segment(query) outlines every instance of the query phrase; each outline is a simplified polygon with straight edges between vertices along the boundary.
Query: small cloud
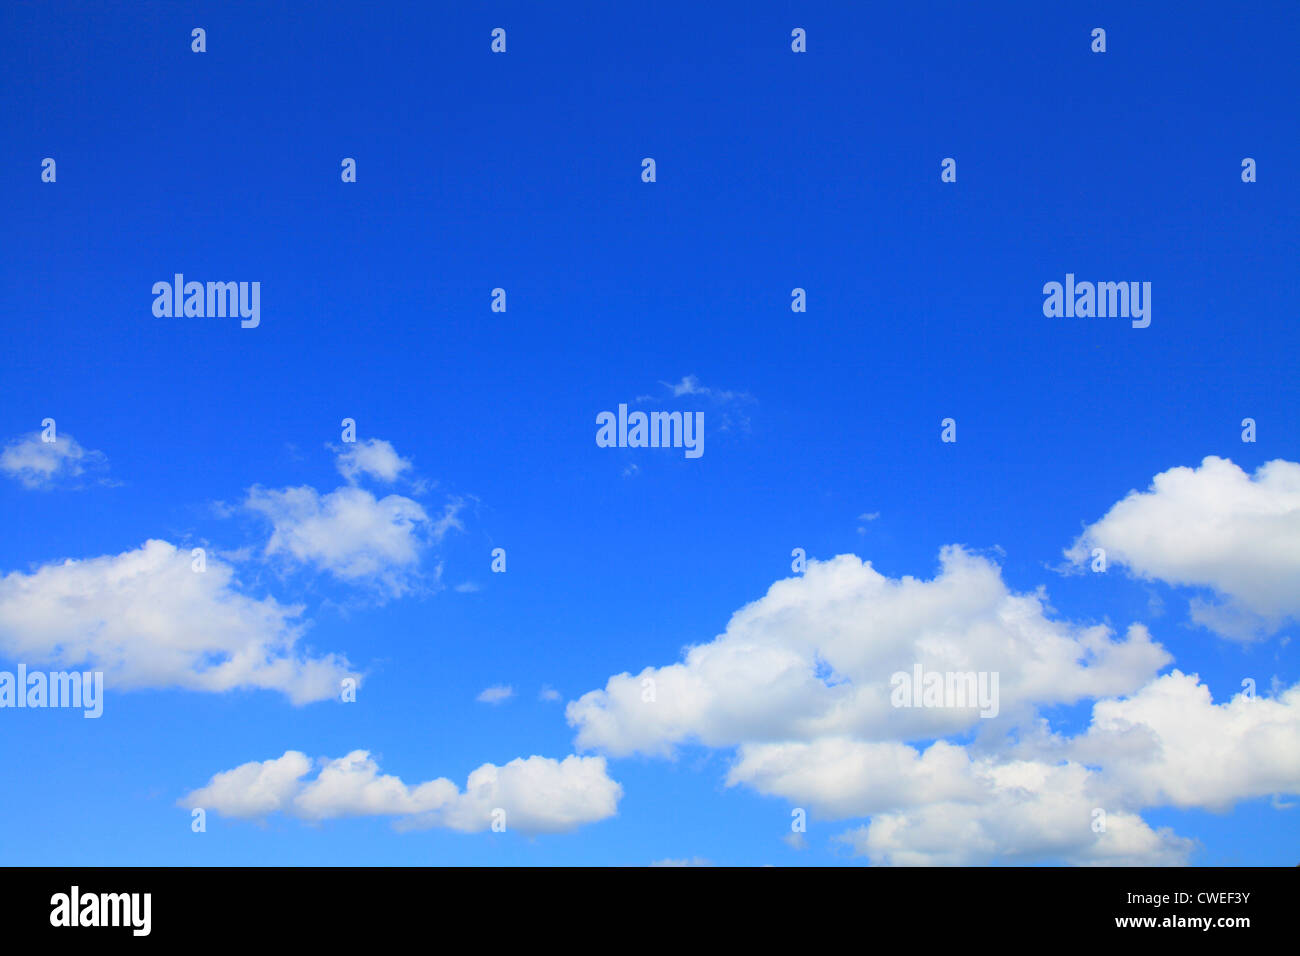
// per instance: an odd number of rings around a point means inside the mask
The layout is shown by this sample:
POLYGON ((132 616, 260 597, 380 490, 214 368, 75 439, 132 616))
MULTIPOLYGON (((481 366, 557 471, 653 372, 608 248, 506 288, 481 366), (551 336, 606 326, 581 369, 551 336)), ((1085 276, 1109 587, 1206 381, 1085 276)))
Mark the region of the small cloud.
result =
POLYGON ((688 859, 665 859, 653 862, 649 865, 652 867, 710 867, 714 865, 710 860, 698 856, 688 859))
POLYGON ((310 568, 373 591, 380 598, 399 597, 418 589, 441 586, 441 563, 429 568, 425 556, 451 531, 465 531, 460 516, 468 499, 460 496, 447 499, 440 514, 428 512, 423 504, 401 494, 378 495, 355 482, 361 474, 387 481, 395 480, 411 466, 385 441, 374 439, 339 450, 337 466, 349 483, 325 494, 310 486, 270 489, 254 485, 238 508, 218 501, 212 508, 218 516, 228 517, 238 512, 254 513, 269 522, 272 532, 262 557, 282 560, 286 568, 310 568))
POLYGON ((756 401, 748 392, 720 389, 703 385, 695 375, 685 375, 678 383, 660 382, 674 398, 690 397, 708 400, 714 408, 711 429, 716 432, 728 432, 737 427, 744 432, 750 431, 750 420, 743 407, 756 401))
POLYGON ((550 702, 561 701, 562 695, 549 685, 544 685, 539 694, 539 700, 550 702))
POLYGON ((673 397, 692 396, 704 396, 721 403, 737 400, 751 400, 751 396, 744 392, 717 389, 702 385, 697 377, 693 375, 686 375, 676 384, 661 381, 660 384, 665 386, 671 392, 673 397))
POLYGON ((403 472, 411 467, 411 462, 399 456, 390 442, 378 439, 369 439, 363 442, 349 443, 338 453, 337 468, 349 483, 355 483, 359 475, 365 475, 383 482, 391 483, 397 480, 403 472))
POLYGON ((510 828, 525 834, 560 833, 615 816, 623 787, 607 775, 605 758, 570 755, 562 760, 535 756, 517 758, 500 767, 487 762, 470 774, 463 790, 446 776, 410 785, 395 775, 384 774, 369 750, 355 750, 340 758, 313 760, 300 751, 287 751, 281 758, 250 762, 212 776, 208 784, 177 801, 184 808, 202 807, 228 818, 257 819, 280 813, 312 823, 347 817, 392 817, 398 833, 440 827, 465 833, 485 832, 493 825, 499 812, 506 812, 510 828))
POLYGON ((455 586, 454 591, 461 593, 472 593, 480 591, 480 587, 477 583, 471 582, 465 582, 455 586))
POLYGON ((874 521, 879 518, 880 514, 878 511, 873 513, 866 513, 859 515, 857 520, 864 523, 857 527, 857 533, 864 536, 867 530, 865 523, 869 523, 874 521))
POLYGON ((64 480, 82 475, 87 469, 105 467, 108 459, 102 452, 85 449, 68 433, 57 434, 54 441, 45 441, 41 432, 34 432, 10 442, 0 453, 0 471, 31 489, 51 489, 64 480))
POLYGON ((274 490, 253 486, 246 497, 244 508, 267 519, 273 531, 264 551, 266 557, 282 557, 293 565, 311 566, 348 582, 374 581, 382 590, 398 597, 411 589, 422 554, 430 539, 441 538, 446 517, 433 521, 418 502, 397 494, 378 499, 367 490, 348 485, 323 495, 309 486, 274 490))
POLYGON ((457 497, 447 502, 442 515, 432 524, 432 531, 436 539, 441 539, 450 530, 465 531, 464 526, 459 518, 459 514, 463 510, 465 503, 464 499, 457 497))
POLYGON ((783 836, 782 839, 788 846, 797 851, 801 851, 808 848, 808 844, 804 834, 796 832, 792 832, 783 836))
POLYGON ((704 394, 708 393, 709 389, 700 386, 699 381, 695 375, 687 375, 682 378, 681 382, 675 385, 665 382, 660 382, 670 389, 675 397, 680 397, 681 395, 704 394))
POLYGON ((628 477, 636 475, 639 471, 639 466, 635 463, 631 463, 623 470, 622 475, 624 477, 628 477))
POLYGON ((487 688, 480 693, 476 699, 479 702, 496 705, 501 703, 510 698, 514 695, 514 690, 512 686, 506 685, 495 685, 487 688))

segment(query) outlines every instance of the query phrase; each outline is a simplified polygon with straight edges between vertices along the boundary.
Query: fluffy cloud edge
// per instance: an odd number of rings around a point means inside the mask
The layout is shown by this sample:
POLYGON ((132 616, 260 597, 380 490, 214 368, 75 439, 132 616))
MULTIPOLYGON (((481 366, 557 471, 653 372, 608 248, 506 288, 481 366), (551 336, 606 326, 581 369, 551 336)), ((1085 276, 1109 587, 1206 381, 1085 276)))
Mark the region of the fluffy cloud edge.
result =
POLYGON ((49 490, 72 478, 79 477, 89 469, 106 467, 107 457, 101 452, 84 448, 70 433, 54 434, 48 442, 40 431, 11 440, 0 452, 0 472, 17 481, 26 488, 36 490, 49 490))
POLYGON ((271 597, 256 599, 239 591, 233 567, 214 555, 205 556, 201 565, 187 552, 166 541, 151 539, 136 549, 113 555, 48 563, 29 572, 15 571, 0 575, 0 653, 25 662, 84 665, 103 672, 110 689, 173 688, 212 692, 252 689, 280 690, 296 705, 338 696, 343 679, 361 680, 342 655, 313 656, 300 650, 302 606, 283 605, 271 597))
POLYGON ((396 776, 383 774, 368 750, 354 750, 342 758, 313 761, 302 752, 290 750, 277 759, 250 762, 214 775, 207 784, 178 800, 178 807, 212 810, 225 817, 252 819, 280 813, 313 822, 345 817, 372 816, 392 817, 399 830, 443 828, 469 833, 501 827, 530 835, 567 832, 615 816, 623 787, 608 776, 605 758, 570 755, 561 760, 537 756, 517 758, 501 766, 486 763, 470 773, 463 791, 445 777, 410 786, 396 776), (320 767, 315 778, 306 779, 313 766, 320 767))
POLYGON ((1287 619, 1300 619, 1300 463, 1277 459, 1264 463, 1251 475, 1228 459, 1207 455, 1197 467, 1177 467, 1158 473, 1145 491, 1132 490, 1085 529, 1064 555, 1075 567, 1089 561, 1095 548, 1104 551, 1107 563, 1123 566, 1140 579, 1161 581, 1171 586, 1209 589, 1217 599, 1214 603, 1195 596, 1190 602, 1193 620, 1222 636, 1244 642, 1258 639, 1279 629, 1287 619))

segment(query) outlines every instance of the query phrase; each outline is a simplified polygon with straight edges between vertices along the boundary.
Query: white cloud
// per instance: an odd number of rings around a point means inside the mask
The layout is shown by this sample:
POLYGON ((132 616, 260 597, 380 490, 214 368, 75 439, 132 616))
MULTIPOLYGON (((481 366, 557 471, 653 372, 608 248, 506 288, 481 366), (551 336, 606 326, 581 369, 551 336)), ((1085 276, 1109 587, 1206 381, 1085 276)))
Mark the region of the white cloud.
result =
MULTIPOLYGON (((448 498, 440 515, 431 516, 422 504, 407 496, 392 494, 380 498, 353 483, 324 494, 307 485, 277 490, 254 486, 249 490, 242 507, 269 520, 273 530, 264 550, 265 557, 280 557, 292 565, 313 568, 352 584, 368 586, 387 596, 398 597, 414 589, 422 577, 420 565, 425 553, 451 530, 465 530, 459 516, 465 505, 465 498, 448 498)), ((347 444, 338 454, 337 468, 352 483, 362 474, 392 482, 411 466, 386 441, 371 439, 363 443, 347 444)), ((438 581, 441 573, 441 564, 430 569, 429 580, 438 581)), ((425 483, 414 482, 414 494, 421 494, 425 483)))
POLYGON ((766 596, 734 613, 725 632, 710 643, 689 647, 682 663, 612 676, 603 690, 589 691, 565 710, 580 748, 597 748, 618 756, 635 752, 667 755, 677 743, 696 741, 716 748, 763 741, 807 740, 845 734, 868 739, 924 739, 960 732, 982 722, 976 710, 892 707, 890 676, 920 663, 926 670, 998 672, 1002 719, 1008 723, 1032 714, 1035 706, 1125 693, 1140 687, 1172 659, 1141 625, 1132 625, 1122 640, 1104 626, 1084 626, 1049 619, 1042 594, 1012 594, 993 562, 954 546, 940 551, 941 572, 932 580, 886 578, 852 554, 808 563, 805 575, 773 583, 766 596))
POLYGON ((751 399, 747 393, 728 390, 724 390, 703 386, 695 375, 686 375, 677 383, 661 382, 675 397, 690 396, 701 396, 710 398, 721 403, 751 399))
POLYGON ((1237 696, 1217 706, 1198 679, 1175 671, 1150 682, 1131 697, 1096 701, 1090 728, 1076 737, 1041 736, 1001 751, 978 753, 942 740, 922 750, 897 742, 868 742, 845 737, 741 746, 726 781, 809 808, 826 819, 871 818, 871 824, 844 836, 856 851, 880 863, 912 865, 962 865, 1063 859, 1071 863, 1184 864, 1194 844, 1165 830, 1152 830, 1138 815, 1145 808, 1168 806, 1224 811, 1243 800, 1300 792, 1300 683, 1274 698, 1237 696), (1093 830, 1096 810, 1105 812, 1105 830, 1093 830))
POLYGON ((650 864, 651 867, 712 867, 714 864, 706 858, 695 856, 697 857, 680 859, 668 858, 656 861, 650 864))
POLYGON ((504 685, 494 685, 483 690, 475 699, 479 702, 493 704, 499 704, 514 696, 514 690, 512 686, 504 685))
POLYGON ((824 819, 870 821, 839 838, 877 864, 914 865, 1063 862, 1085 865, 1178 865, 1187 863, 1196 843, 1142 819, 1144 810, 1169 806, 1223 811, 1238 801, 1300 794, 1300 685, 1267 698, 1238 697, 1215 706, 1205 685, 1178 671, 1158 676, 1173 658, 1137 623, 1119 640, 1108 628, 1053 619, 1043 592, 1013 593, 992 561, 952 545, 940 551, 940 572, 931 580, 885 577, 851 554, 809 563, 805 575, 773 583, 766 595, 735 613, 722 636, 687 649, 680 663, 621 674, 569 704, 566 713, 579 746, 615 754, 670 754, 683 742, 736 750, 726 782, 787 801, 824 819), (892 708, 890 676, 919 663, 926 671, 993 672, 1000 676, 1001 714, 990 721, 954 708, 892 708), (1093 700, 1092 725, 1075 737, 1056 736, 1039 713, 1043 707, 1093 700), (958 744, 941 738, 974 732, 970 743, 958 744))
POLYGON ((971 866, 997 862, 1017 864, 1062 860, 1079 865, 1150 866, 1185 866, 1196 844, 1165 827, 1153 829, 1136 814, 1119 811, 1107 813, 1105 831, 1092 830, 1094 803, 1082 789, 1086 778, 1077 766, 1045 767, 1029 764, 1005 767, 990 776, 982 802, 936 803, 875 816, 867 826, 850 830, 839 838, 876 865, 929 866, 971 866))
POLYGON ((277 811, 312 821, 352 816, 393 816, 402 829, 442 827, 464 832, 480 832, 493 826, 495 810, 505 810, 505 828, 528 834, 565 832, 614 816, 623 788, 608 777, 604 758, 570 755, 561 761, 535 756, 513 760, 503 766, 484 764, 469 775, 464 792, 446 777, 411 786, 392 775, 383 775, 368 751, 358 749, 341 758, 323 761, 317 777, 304 782, 312 764, 304 754, 292 750, 275 760, 252 762, 215 775, 208 784, 178 801, 185 808, 201 807, 229 817, 260 818, 277 811))
POLYGON ((418 502, 396 494, 377 499, 366 490, 346 486, 324 495, 307 486, 274 491, 255 486, 249 492, 244 507, 269 519, 274 529, 264 551, 269 556, 283 556, 301 565, 311 566, 348 581, 373 580, 396 596, 407 591, 427 540, 436 536, 427 513, 418 502))
POLYGON ((82 475, 88 467, 105 465, 107 459, 101 452, 85 449, 68 433, 56 433, 56 441, 44 442, 40 431, 10 442, 0 453, 0 471, 31 489, 48 489, 66 479, 82 475))
POLYGON ((1227 637, 1246 640, 1277 629, 1286 618, 1300 618, 1300 464, 1283 460, 1268 461, 1251 476, 1229 460, 1210 456, 1197 468, 1177 467, 1156 475, 1146 492, 1132 491, 1085 531, 1065 555, 1077 565, 1090 560, 1093 547, 1104 548, 1108 563, 1125 565, 1136 575, 1177 585, 1209 588, 1219 596, 1219 604, 1194 599, 1191 612, 1197 621, 1227 637))
POLYGON ((380 775, 378 765, 366 750, 356 750, 343 757, 325 762, 316 778, 289 795, 293 803, 280 807, 308 820, 320 820, 349 816, 407 816, 444 810, 459 798, 458 788, 450 780, 440 778, 414 786, 408 786, 394 775, 380 775))
POLYGON ((1078 763, 1055 764, 990 756, 973 757, 963 748, 940 740, 922 752, 903 744, 830 739, 807 744, 771 745, 744 748, 729 777, 728 784, 746 783, 761 793, 783 797, 830 819, 871 817, 871 823, 841 836, 857 853, 883 865, 979 865, 1064 860, 1075 864, 1184 865, 1194 844, 1166 830, 1152 830, 1135 811, 1103 801, 1096 775, 1078 763), (1093 827, 1095 809, 1105 810, 1105 829, 1098 833, 1093 827))
POLYGON ((1136 805, 1227 810, 1238 801, 1283 793, 1300 794, 1300 683, 1270 698, 1240 693, 1225 703, 1214 705, 1209 689, 1195 677, 1176 670, 1152 682, 1129 698, 1099 701, 1094 705, 1092 723, 1085 734, 1065 741, 1065 753, 1071 758, 1100 768, 1107 798, 1136 805))
POLYGON ((363 442, 347 443, 338 454, 336 465, 340 473, 352 484, 361 475, 366 475, 383 482, 392 483, 411 467, 411 462, 398 455, 391 443, 378 439, 369 439, 363 442))
POLYGON ((312 764, 305 754, 289 750, 281 758, 244 764, 232 770, 216 774, 206 787, 194 792, 181 803, 188 808, 212 809, 224 815, 236 817, 261 817, 288 807, 301 786, 300 779, 310 771, 312 764))
POLYGON ((282 691, 296 704, 335 697, 343 677, 356 677, 345 658, 332 654, 321 657, 307 656, 296 648, 303 627, 296 622, 302 607, 281 605, 271 598, 253 599, 236 590, 233 567, 208 554, 205 572, 193 571, 191 554, 165 541, 149 540, 138 549, 120 554, 47 564, 30 573, 12 572, 0 577, 0 651, 14 660, 103 669, 108 687, 121 689, 171 687, 218 692, 247 687, 282 691))
POLYGON ((563 698, 560 693, 549 685, 544 685, 539 693, 539 700, 547 702, 555 702, 559 701, 563 698))
MULTIPOLYGON (((715 432, 730 432, 735 424, 743 431, 749 431, 750 421, 744 409, 756 400, 747 392, 721 389, 702 385, 696 375, 685 375, 678 383, 660 382, 673 398, 688 398, 708 401, 714 408, 711 427, 715 432)), ((636 401, 650 400, 653 396, 639 396, 636 401)), ((636 472, 624 470, 625 477, 636 472)))

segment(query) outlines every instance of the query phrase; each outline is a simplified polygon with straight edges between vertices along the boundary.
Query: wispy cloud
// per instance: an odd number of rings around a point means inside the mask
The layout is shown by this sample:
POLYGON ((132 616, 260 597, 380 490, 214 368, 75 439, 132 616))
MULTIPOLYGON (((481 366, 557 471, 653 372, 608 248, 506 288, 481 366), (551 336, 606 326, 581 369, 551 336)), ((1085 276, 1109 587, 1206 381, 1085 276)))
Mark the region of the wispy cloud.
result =
POLYGON ((496 705, 501 703, 509 699, 514 696, 514 687, 507 685, 493 685, 483 690, 476 698, 478 702, 496 705))
POLYGON ((78 443, 72 435, 65 432, 57 434, 54 441, 46 441, 40 431, 12 440, 0 453, 0 471, 30 489, 46 490, 60 486, 88 471, 106 468, 108 459, 102 452, 86 449, 78 443))
MULTIPOLYGON (((680 399, 687 398, 707 403, 716 417, 712 426, 713 431, 726 432, 735 427, 748 432, 751 420, 745 410, 749 406, 756 404, 757 400, 748 392, 703 385, 696 375, 684 375, 677 383, 660 381, 667 397, 680 399)), ((637 396, 637 404, 654 400, 654 396, 637 396)))
MULTIPOLYGON (((241 505, 243 510, 260 516, 271 524, 271 535, 263 550, 264 557, 280 559, 292 567, 312 568, 345 582, 366 586, 383 597, 399 597, 423 585, 437 586, 440 567, 422 575, 421 564, 426 552, 449 532, 465 530, 460 517, 466 500, 457 496, 446 501, 440 515, 430 515, 424 505, 405 495, 389 494, 381 498, 356 483, 363 476, 392 481, 408 470, 409 462, 397 455, 388 441, 372 440, 363 444, 345 446, 337 455, 337 468, 350 483, 325 494, 309 486, 274 489, 252 486, 241 505)), ((218 506, 219 513, 230 513, 231 509, 218 506)))

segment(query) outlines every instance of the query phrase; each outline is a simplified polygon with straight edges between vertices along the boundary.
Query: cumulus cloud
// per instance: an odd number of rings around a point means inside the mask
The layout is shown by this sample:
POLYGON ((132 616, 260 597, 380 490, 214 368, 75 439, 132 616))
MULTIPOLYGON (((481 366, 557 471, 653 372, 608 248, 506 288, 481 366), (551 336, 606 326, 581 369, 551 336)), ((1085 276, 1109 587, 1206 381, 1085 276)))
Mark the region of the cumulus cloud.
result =
POLYGON ((1227 637, 1246 640, 1274 631, 1288 618, 1300 618, 1300 464, 1279 459, 1264 464, 1251 476, 1229 460, 1210 456, 1198 468, 1179 467, 1157 474, 1146 492, 1132 491, 1085 531, 1065 555, 1077 565, 1090 559, 1093 548, 1104 548, 1108 563, 1126 565, 1134 575, 1175 585, 1208 588, 1218 597, 1217 603, 1194 598, 1191 613, 1199 623, 1227 637))
POLYGON ((979 802, 929 804, 903 811, 878 814, 865 826, 848 831, 838 838, 877 865, 930 866, 986 865, 994 861, 1018 865, 1059 859, 1079 865, 1150 866, 1185 866, 1196 844, 1165 827, 1154 829, 1136 814, 1118 811, 1106 814, 1104 831, 1092 829, 1094 803, 1084 791, 1085 774, 1075 766, 1051 767, 1029 764, 1005 767, 988 778, 984 798, 979 802))
POLYGON ((338 454, 336 464, 339 471, 351 484, 361 476, 367 476, 386 483, 392 483, 411 467, 411 462, 398 454, 390 442, 379 439, 370 439, 361 442, 347 443, 338 454))
POLYGON ((356 816, 393 816, 401 829, 442 827, 464 832, 478 832, 491 828, 497 810, 505 811, 505 828, 530 834, 566 832, 616 815, 623 788, 608 776, 604 758, 570 755, 561 761, 541 757, 517 758, 502 766, 486 763, 470 774, 463 791, 445 777, 412 786, 393 775, 382 774, 368 750, 356 750, 341 758, 317 761, 320 767, 316 777, 306 781, 313 762, 303 753, 288 750, 281 758, 248 764, 214 775, 207 785, 178 800, 178 805, 188 808, 202 807, 228 817, 259 818, 278 812, 313 821, 356 816))
POLYGON ((1042 594, 1015 594, 1006 587, 997 564, 954 545, 940 551, 940 573, 931 580, 886 577, 852 554, 808 563, 805 575, 776 582, 764 597, 737 611, 719 638, 687 649, 683 662, 610 677, 604 689, 589 692, 566 707, 580 748, 598 748, 613 754, 669 754, 677 743, 697 742, 718 748, 763 741, 810 740, 839 734, 874 739, 925 739, 963 731, 981 722, 977 709, 892 707, 890 676, 920 664, 927 671, 998 672, 1002 715, 1008 721, 1028 716, 1036 706, 1125 693, 1141 686, 1172 659, 1141 625, 1132 625, 1121 640, 1103 625, 1082 626, 1049 618, 1042 594))
POLYGON ((1063 743, 1065 753, 1071 758, 1100 768, 1102 792, 1106 799, 1144 806, 1171 806, 1224 811, 1242 800, 1284 793, 1300 793, 1300 683, 1271 698, 1240 693, 1223 704, 1214 705, 1209 688, 1193 676, 1174 670, 1127 698, 1099 701, 1094 705, 1092 721, 1086 733, 1063 743))
POLYGON ((396 494, 379 499, 361 488, 344 487, 323 495, 308 486, 274 491, 255 486, 249 491, 244 507, 267 518, 273 530, 265 549, 266 556, 281 556, 297 564, 313 567, 350 582, 371 581, 396 596, 409 590, 424 547, 435 534, 428 514, 418 502, 396 494))
POLYGON ((1045 736, 1005 750, 981 753, 941 740, 922 750, 897 742, 868 742, 845 737, 740 747, 726 781, 807 807, 828 820, 871 817, 871 824, 843 836, 855 851, 879 863, 910 865, 964 865, 1061 859, 1080 864, 1177 865, 1185 863, 1195 844, 1168 831, 1151 829, 1138 815, 1146 808, 1165 806, 1223 811, 1240 801, 1300 791, 1300 684, 1272 699, 1241 694, 1218 706, 1197 678, 1175 671, 1152 681, 1130 697, 1096 701, 1089 729, 1075 737, 1045 736), (1104 829, 1096 829, 1097 811, 1104 813, 1104 829))
POLYGON ((1007 759, 994 756, 972 757, 966 749, 940 740, 923 751, 898 743, 877 743, 838 738, 813 742, 743 748, 729 775, 728 784, 745 783, 764 794, 781 796, 829 819, 871 817, 871 824, 840 836, 855 852, 883 865, 982 865, 990 862, 1025 863, 1050 860, 1121 865, 1183 865, 1195 844, 1166 830, 1153 830, 1134 812, 1104 801, 1094 772, 1079 764, 1007 759), (1104 830, 1094 829, 1097 808, 1106 813, 1104 830))
POLYGON ((1300 793, 1300 685, 1263 698, 1241 694, 1217 705, 1196 676, 1162 672, 1173 660, 1139 623, 1119 638, 1108 627, 1057 620, 1043 592, 1015 593, 1006 586, 996 563, 954 545, 940 551, 940 571, 933 579, 888 578, 851 554, 809 563, 804 576, 775 582, 764 596, 735 613, 720 637, 687 649, 679 663, 616 675, 566 708, 579 747, 615 754, 670 754, 684 742, 734 750, 726 783, 785 800, 825 820, 868 820, 837 839, 877 865, 915 865, 1064 862, 1085 865, 1180 865, 1188 863, 1196 842, 1145 822, 1141 813, 1156 806, 1224 810, 1241 801, 1300 793), (975 708, 891 706, 891 676, 919 664, 926 672, 988 672, 1000 675, 1001 714, 983 721, 975 708), (1043 707, 1092 701, 1091 725, 1073 737, 1055 734, 1041 714, 1043 707), (957 734, 971 738, 967 744, 942 739, 957 734))
POLYGON ((280 811, 290 804, 301 787, 301 779, 311 770, 312 764, 307 755, 294 751, 287 751, 281 758, 244 764, 234 769, 214 775, 207 786, 190 794, 180 803, 190 809, 197 808, 212 809, 226 816, 248 818, 261 817, 280 811))
POLYGON ((18 661, 66 666, 82 666, 104 671, 108 686, 121 689, 175 687, 215 692, 246 688, 277 689, 297 704, 334 697, 344 677, 358 678, 341 655, 310 656, 297 648, 303 628, 298 621, 302 607, 281 605, 272 598, 253 599, 237 590, 233 567, 209 554, 204 572, 193 571, 191 553, 162 540, 150 540, 132 552, 47 564, 29 573, 16 571, 0 576, 0 651, 18 661))
POLYGON ((44 442, 41 432, 35 432, 10 442, 0 453, 0 471, 31 489, 49 489, 67 479, 82 475, 88 468, 104 466, 107 460, 101 452, 85 449, 69 433, 56 434, 56 441, 44 442))
MULTIPOLYGON (((263 553, 268 557, 281 558, 293 566, 314 568, 349 583, 373 587, 381 594, 398 597, 414 589, 420 576, 420 563, 426 551, 452 530, 464 530, 459 516, 465 504, 462 498, 449 498, 441 514, 432 517, 418 501, 396 493, 380 498, 353 483, 324 494, 307 485, 277 490, 253 486, 243 502, 244 509, 265 518, 273 528, 263 553)), ((392 481, 410 466, 387 442, 373 439, 367 442, 347 445, 338 456, 338 468, 351 482, 363 474, 392 481)))

